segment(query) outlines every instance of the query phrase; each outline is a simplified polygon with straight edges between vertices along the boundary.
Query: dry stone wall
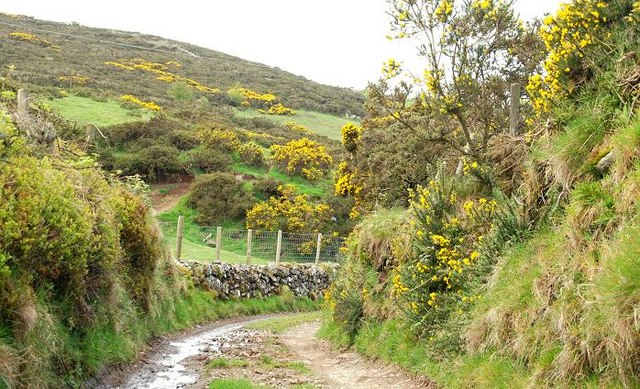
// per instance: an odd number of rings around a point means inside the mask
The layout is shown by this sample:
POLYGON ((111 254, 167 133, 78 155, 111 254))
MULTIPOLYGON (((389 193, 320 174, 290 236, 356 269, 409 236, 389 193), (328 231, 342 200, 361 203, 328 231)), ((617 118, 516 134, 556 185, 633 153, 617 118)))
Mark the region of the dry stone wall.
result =
POLYGON ((196 262, 181 262, 182 265, 188 268, 195 284, 201 287, 214 291, 223 299, 236 298, 263 297, 280 294, 285 287, 298 297, 309 297, 313 299, 319 298, 332 282, 337 268, 337 264, 293 264, 289 263, 276 265, 251 265, 218 263, 204 264, 196 262))

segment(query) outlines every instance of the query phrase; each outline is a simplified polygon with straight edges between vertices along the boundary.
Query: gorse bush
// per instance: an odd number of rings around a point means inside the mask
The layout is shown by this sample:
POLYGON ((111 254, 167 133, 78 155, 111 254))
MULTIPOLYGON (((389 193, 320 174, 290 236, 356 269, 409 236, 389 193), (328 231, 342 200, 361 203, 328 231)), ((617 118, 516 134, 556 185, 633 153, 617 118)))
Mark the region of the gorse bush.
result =
POLYGON ((197 221, 202 224, 211 225, 221 222, 228 219, 239 219, 243 217, 247 209, 251 208, 252 202, 250 194, 246 192, 241 181, 238 181, 233 174, 220 172, 205 174, 198 176, 191 186, 189 197, 189 204, 198 211, 197 221))
POLYGON ((324 146, 307 138, 303 138, 296 140, 292 140, 283 146, 279 145, 274 145, 270 147, 273 154, 272 159, 276 165, 280 167, 288 174, 299 174, 311 180, 315 180, 324 177, 333 161, 332 157, 324 146))
POLYGON ((148 181, 153 182, 168 178, 175 178, 186 173, 185 167, 182 161, 178 158, 179 150, 172 146, 154 144, 149 147, 143 148, 135 155, 126 157, 117 162, 117 168, 122 170, 124 174, 131 175, 138 174, 145 177, 148 181))
POLYGON ((398 267, 413 256, 411 237, 412 227, 410 223, 411 216, 406 210, 392 209, 378 211, 364 217, 361 223, 356 226, 346 242, 344 249, 346 257, 341 269, 331 287, 325 294, 324 303, 331 313, 333 321, 343 330, 349 343, 353 342, 364 320, 385 320, 398 314, 398 305, 396 299, 391 296, 391 288, 387 282, 398 267))
POLYGON ((203 172, 208 173, 219 171, 226 171, 231 163, 231 157, 221 151, 214 149, 197 149, 189 152, 189 161, 192 167, 195 167, 203 172))
POLYGON ((148 210, 142 199, 128 190, 128 185, 100 172, 84 157, 69 159, 57 157, 35 158, 30 147, 16 132, 5 114, 0 113, 0 132, 6 135, 0 143, 0 282, 0 327, 2 334, 3 357, 12 358, 12 364, 0 368, 0 374, 13 380, 20 387, 66 386, 73 383, 63 381, 74 369, 80 374, 91 369, 80 355, 82 345, 66 343, 70 334, 83 334, 84 329, 95 323, 110 320, 104 311, 123 312, 123 307, 131 303, 130 309, 148 313, 153 299, 153 285, 163 253, 158 243, 159 237, 148 216, 148 210))
POLYGON ((282 104, 280 103, 276 103, 278 104, 271 105, 266 111, 262 110, 261 109, 261 113, 265 113, 271 115, 279 115, 292 116, 296 114, 296 113, 293 109, 286 107, 282 104))
POLYGON ((312 202, 307 195, 298 195, 292 185, 283 185, 278 188, 278 196, 272 196, 268 200, 256 203, 253 207, 247 211, 247 218, 246 222, 247 228, 262 230, 281 230, 289 232, 317 232, 323 230, 331 216, 330 209, 326 204, 319 202, 312 202))
POLYGON ((284 184, 280 181, 272 178, 266 178, 258 180, 254 183, 253 189, 258 193, 264 197, 264 199, 268 199, 272 197, 276 196, 280 193, 279 188, 284 184))
POLYGON ((198 131, 198 136, 203 144, 208 148, 223 150, 227 152, 233 152, 237 150, 241 143, 241 141, 235 131, 221 128, 214 128, 210 129, 206 129, 198 131))
POLYGON ((148 123, 133 122, 109 127, 103 131, 108 140, 104 141, 99 139, 100 142, 105 142, 112 146, 116 147, 123 146, 143 138, 158 139, 170 134, 174 129, 179 128, 177 124, 165 117, 153 117, 148 123))
POLYGON ((249 142, 241 145, 238 149, 238 153, 242 161, 251 166, 260 167, 265 165, 265 159, 263 150, 260 146, 253 142, 249 142))
POLYGON ((467 285, 472 268, 480 256, 478 248, 488 230, 496 207, 496 201, 481 198, 477 201, 469 200, 462 204, 451 182, 443 179, 437 181, 431 181, 427 187, 420 187, 413 193, 411 206, 416 216, 416 229, 414 237, 414 255, 397 271, 392 280, 394 291, 404 303, 406 314, 416 325, 418 332, 431 336, 441 323, 447 319, 454 307, 476 297, 467 285))
POLYGON ((176 130, 171 132, 168 136, 169 142, 179 150, 184 151, 192 149, 196 147, 200 144, 200 141, 196 134, 190 131, 186 130, 176 130))
POLYGON ((357 146, 357 142, 360 138, 362 134, 363 128, 359 127, 352 123, 349 123, 342 127, 341 131, 342 137, 342 143, 345 148, 348 152, 352 153, 356 150, 357 146))

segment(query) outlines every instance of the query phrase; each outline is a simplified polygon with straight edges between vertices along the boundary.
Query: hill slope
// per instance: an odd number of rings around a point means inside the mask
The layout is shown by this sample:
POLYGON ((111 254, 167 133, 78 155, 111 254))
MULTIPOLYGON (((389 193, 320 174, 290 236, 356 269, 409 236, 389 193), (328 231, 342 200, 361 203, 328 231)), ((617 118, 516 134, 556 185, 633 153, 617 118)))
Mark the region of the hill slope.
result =
POLYGON ((186 43, 144 34, 86 27, 76 24, 68 24, 43 21, 28 17, 0 14, 0 66, 4 69, 14 66, 11 77, 21 82, 41 87, 74 85, 89 88, 95 91, 109 91, 123 95, 133 91, 162 103, 167 97, 167 86, 157 82, 154 75, 141 76, 137 73, 125 72, 105 62, 139 59, 162 64, 170 62, 176 66, 175 73, 210 87, 219 89, 223 92, 217 97, 208 96, 210 100, 224 99, 226 90, 238 85, 262 93, 275 93, 287 106, 334 114, 352 113, 362 115, 363 94, 348 89, 323 85, 278 69, 186 43))

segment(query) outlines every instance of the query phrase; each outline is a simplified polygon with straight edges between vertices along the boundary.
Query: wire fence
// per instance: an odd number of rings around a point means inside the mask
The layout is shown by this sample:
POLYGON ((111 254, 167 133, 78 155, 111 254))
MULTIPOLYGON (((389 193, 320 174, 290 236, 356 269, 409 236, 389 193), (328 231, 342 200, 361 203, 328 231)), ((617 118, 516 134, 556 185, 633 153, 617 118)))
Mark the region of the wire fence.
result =
POLYGON ((280 231, 268 231, 229 229, 220 227, 207 227, 188 223, 174 222, 160 222, 167 246, 181 259, 204 261, 218 261, 232 263, 244 263, 265 264, 273 262, 315 263, 322 262, 336 262, 341 260, 342 256, 340 248, 344 245, 344 239, 339 237, 325 236, 321 234, 303 234, 280 231))

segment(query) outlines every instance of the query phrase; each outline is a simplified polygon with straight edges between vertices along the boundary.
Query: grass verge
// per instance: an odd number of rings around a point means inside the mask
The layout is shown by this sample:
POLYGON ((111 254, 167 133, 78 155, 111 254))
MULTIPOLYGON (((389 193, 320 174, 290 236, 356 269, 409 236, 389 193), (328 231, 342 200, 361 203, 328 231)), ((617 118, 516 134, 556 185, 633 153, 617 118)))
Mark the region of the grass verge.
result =
POLYGON ((268 387, 261 385, 257 385, 253 384, 250 380, 246 379, 216 379, 209 384, 209 389, 268 389, 268 387))
MULTIPOLYGON (((379 359, 396 364, 412 374, 430 378, 443 388, 515 388, 526 387, 526 371, 523 366, 505 358, 501 358, 489 353, 479 355, 437 359, 428 350, 428 346, 418 340, 399 321, 391 320, 384 323, 369 321, 363 324, 355 339, 354 348, 361 354, 369 358, 379 359)), ((348 345, 349 339, 334 322, 325 322, 318 333, 319 337, 330 341, 335 345, 342 348, 348 345)))
POLYGON ((322 311, 315 311, 313 312, 307 312, 285 317, 279 317, 266 319, 253 322, 246 325, 247 328, 266 330, 276 333, 281 333, 292 327, 305 323, 315 321, 320 319, 324 316, 322 311))

